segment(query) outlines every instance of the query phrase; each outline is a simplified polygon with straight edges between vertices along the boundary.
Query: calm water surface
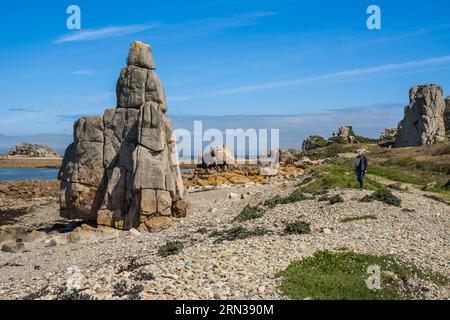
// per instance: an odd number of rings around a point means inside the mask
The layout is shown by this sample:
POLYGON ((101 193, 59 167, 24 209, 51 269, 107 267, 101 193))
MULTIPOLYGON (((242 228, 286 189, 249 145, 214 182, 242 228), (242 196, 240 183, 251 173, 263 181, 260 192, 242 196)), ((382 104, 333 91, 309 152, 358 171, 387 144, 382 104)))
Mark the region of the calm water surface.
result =
POLYGON ((23 168, 14 168, 8 169, 0 168, 0 181, 11 180, 56 180, 59 169, 45 169, 23 168))

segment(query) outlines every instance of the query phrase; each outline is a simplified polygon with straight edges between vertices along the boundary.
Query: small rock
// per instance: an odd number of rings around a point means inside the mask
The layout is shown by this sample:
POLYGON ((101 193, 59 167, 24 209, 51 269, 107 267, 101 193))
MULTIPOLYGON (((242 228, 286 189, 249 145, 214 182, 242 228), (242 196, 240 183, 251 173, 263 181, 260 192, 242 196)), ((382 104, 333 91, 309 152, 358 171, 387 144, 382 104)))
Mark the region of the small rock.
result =
POLYGON ((134 228, 130 229, 128 232, 128 236, 137 237, 138 237, 142 236, 141 232, 140 232, 134 228))
POLYGON ((21 253, 25 251, 25 247, 24 243, 20 242, 10 242, 3 244, 2 249, 3 252, 12 253, 21 253))
POLYGON ((230 199, 234 200, 235 199, 239 199, 240 197, 238 194, 231 192, 229 193, 227 198, 230 199))

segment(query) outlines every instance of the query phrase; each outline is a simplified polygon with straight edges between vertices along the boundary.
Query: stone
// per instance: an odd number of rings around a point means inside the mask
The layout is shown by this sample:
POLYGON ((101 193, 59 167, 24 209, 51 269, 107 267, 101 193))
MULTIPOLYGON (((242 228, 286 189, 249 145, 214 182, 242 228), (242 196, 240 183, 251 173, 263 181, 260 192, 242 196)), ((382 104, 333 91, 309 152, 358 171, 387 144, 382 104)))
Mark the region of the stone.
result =
POLYGON ((154 69, 156 68, 151 52, 151 48, 150 46, 139 41, 134 41, 129 50, 129 54, 127 60, 127 65, 130 66, 130 65, 148 69, 154 69))
POLYGON ((450 131, 450 97, 449 95, 446 99, 446 106, 444 114, 444 117, 445 129, 447 132, 450 131))
POLYGON ((327 140, 324 138, 320 136, 316 135, 311 135, 304 140, 302 146, 302 150, 307 151, 313 150, 318 148, 325 147, 327 144, 327 140))
POLYGON ((172 215, 177 218, 181 218, 186 217, 190 210, 191 210, 191 206, 189 202, 185 200, 181 200, 174 202, 174 203, 172 207, 172 215))
POLYGON ((4 244, 3 244, 1 249, 3 252, 12 253, 21 253, 25 251, 25 247, 24 243, 20 242, 8 242, 4 244))
POLYGON ((398 129, 396 128, 387 128, 385 129, 384 129, 380 136, 379 140, 383 143, 388 142, 395 142, 396 137, 398 132, 398 129))
POLYGON ((398 133, 395 142, 395 147, 407 147, 429 145, 440 143, 445 141, 445 125, 444 121, 445 101, 443 97, 443 90, 441 86, 434 84, 422 85, 412 87, 409 94, 410 98, 410 104, 405 107, 403 120, 398 125, 398 133))
POLYGON ((8 242, 16 242, 20 229, 16 226, 0 226, 0 244, 8 242))
POLYGON ((32 230, 32 231, 19 236, 18 239, 19 239, 23 242, 33 242, 42 240, 46 238, 48 234, 42 231, 32 230))
POLYGON ((143 234, 136 229, 134 228, 130 229, 128 232, 128 236, 135 237, 141 237, 142 235, 143 234))
POLYGON ((274 176, 278 175, 280 167, 280 150, 274 150, 270 151, 266 154, 260 156, 258 160, 258 163, 259 175, 264 176, 274 176))
POLYGON ((400 183, 396 183, 389 185, 389 188, 396 190, 402 191, 406 191, 409 190, 408 186, 406 184, 400 183))
POLYGON ((344 126, 339 128, 338 132, 332 134, 332 137, 328 140, 334 143, 347 143, 351 144, 356 143, 356 139, 353 131, 353 127, 351 126, 344 126))
POLYGON ((230 192, 227 197, 229 199, 236 200, 234 199, 238 199, 241 197, 237 194, 232 192, 230 192))
MULTIPOLYGON (((178 211, 176 203, 184 199, 184 187, 178 161, 178 155, 171 120, 166 116, 167 105, 163 87, 157 74, 150 47, 140 42, 133 42, 130 48, 126 67, 121 70, 116 86, 117 102, 116 108, 106 109, 103 116, 83 117, 76 121, 74 127, 74 141, 66 150, 58 178, 61 182, 60 200, 61 204, 61 216, 70 219, 79 219, 96 222, 100 226, 128 230, 139 227, 149 219, 155 217, 180 217, 184 215, 178 211)), ((148 224, 159 224, 153 221, 148 224)), ((161 229, 157 226, 151 229, 161 229)))
POLYGON ((150 219, 146 219, 144 223, 146 227, 149 232, 158 232, 168 228, 173 220, 169 217, 159 216, 155 216, 153 217, 148 218, 150 219))
POLYGON ((157 211, 157 206, 156 191, 151 189, 142 189, 141 192, 141 205, 140 203, 141 214, 146 215, 156 215, 157 211))

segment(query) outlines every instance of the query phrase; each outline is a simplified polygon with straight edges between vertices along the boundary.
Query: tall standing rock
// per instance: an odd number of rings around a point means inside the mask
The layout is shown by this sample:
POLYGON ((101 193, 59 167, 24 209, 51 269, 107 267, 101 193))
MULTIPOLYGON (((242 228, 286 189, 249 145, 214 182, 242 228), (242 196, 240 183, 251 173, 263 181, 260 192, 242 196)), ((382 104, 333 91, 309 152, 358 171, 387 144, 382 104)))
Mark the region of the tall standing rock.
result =
POLYGON ((398 132, 395 144, 396 147, 403 147, 429 145, 445 141, 445 131, 444 118, 445 102, 443 96, 443 88, 438 85, 432 84, 430 85, 424 85, 414 86, 410 91, 410 104, 405 107, 405 112, 404 119, 398 124, 398 132))
POLYGON ((445 127, 446 131, 450 131, 450 96, 448 96, 446 100, 446 108, 444 113, 444 117, 445 127))
POLYGON ((67 148, 59 175, 61 182, 61 216, 71 219, 81 219, 95 221, 99 224, 122 229, 138 228, 154 231, 167 227, 173 217, 185 216, 186 212, 180 212, 180 208, 186 211, 190 206, 183 200, 184 190, 178 160, 175 141, 172 137, 172 124, 166 114, 167 109, 164 91, 158 76, 155 71, 155 66, 150 47, 140 42, 134 42, 131 46, 127 61, 127 67, 122 69, 117 84, 117 107, 106 110, 103 116, 93 117, 83 117, 74 124, 74 143, 67 148))

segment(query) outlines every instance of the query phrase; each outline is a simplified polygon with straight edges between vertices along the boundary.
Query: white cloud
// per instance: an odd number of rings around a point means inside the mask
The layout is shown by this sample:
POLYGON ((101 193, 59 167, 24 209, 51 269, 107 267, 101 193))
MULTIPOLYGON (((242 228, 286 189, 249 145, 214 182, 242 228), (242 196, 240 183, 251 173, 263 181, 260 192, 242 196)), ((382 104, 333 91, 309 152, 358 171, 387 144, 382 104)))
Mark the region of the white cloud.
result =
POLYGON ((76 70, 71 72, 72 75, 83 76, 89 76, 94 74, 94 71, 92 70, 76 70))
POLYGON ((444 55, 446 56, 434 57, 425 59, 393 64, 388 64, 371 67, 346 70, 338 72, 303 78, 262 83, 243 86, 211 92, 207 94, 191 96, 184 96, 182 101, 190 100, 196 98, 232 95, 242 93, 258 91, 277 88, 282 88, 317 83, 325 81, 346 81, 358 79, 362 77, 374 75, 385 74, 393 72, 397 72, 401 74, 408 73, 413 69, 416 73, 421 68, 450 62, 450 55, 444 55))
POLYGON ((156 28, 159 25, 155 24, 134 24, 136 25, 120 26, 111 26, 102 28, 94 29, 86 29, 79 31, 66 34, 61 36, 53 42, 56 44, 67 43, 67 42, 88 41, 104 39, 127 35, 135 34, 144 31, 156 28))

